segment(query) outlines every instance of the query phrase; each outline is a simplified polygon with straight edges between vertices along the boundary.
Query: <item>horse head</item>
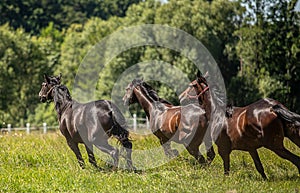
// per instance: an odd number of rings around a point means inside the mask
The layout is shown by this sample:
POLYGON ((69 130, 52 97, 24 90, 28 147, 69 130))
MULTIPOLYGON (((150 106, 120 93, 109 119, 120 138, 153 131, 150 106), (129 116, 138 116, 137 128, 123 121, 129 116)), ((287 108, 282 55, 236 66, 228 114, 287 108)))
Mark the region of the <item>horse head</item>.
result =
POLYGON ((185 103, 190 100, 193 99, 199 100, 200 103, 203 103, 204 99, 204 95, 209 88, 208 84, 205 77, 209 76, 207 72, 205 75, 203 75, 199 72, 201 71, 198 71, 197 76, 197 78, 189 84, 188 88, 179 95, 180 104, 181 103, 185 103))
POLYGON ((40 101, 44 103, 45 102, 53 99, 51 92, 55 86, 60 85, 61 81, 60 83, 61 78, 61 74, 58 76, 49 76, 45 74, 44 75, 44 82, 42 84, 41 91, 40 89, 39 95, 40 101))
POLYGON ((128 106, 132 104, 137 103, 138 101, 133 91, 134 89, 135 88, 140 85, 143 81, 140 79, 135 79, 130 83, 129 83, 125 90, 125 94, 123 98, 124 104, 124 105, 128 106))

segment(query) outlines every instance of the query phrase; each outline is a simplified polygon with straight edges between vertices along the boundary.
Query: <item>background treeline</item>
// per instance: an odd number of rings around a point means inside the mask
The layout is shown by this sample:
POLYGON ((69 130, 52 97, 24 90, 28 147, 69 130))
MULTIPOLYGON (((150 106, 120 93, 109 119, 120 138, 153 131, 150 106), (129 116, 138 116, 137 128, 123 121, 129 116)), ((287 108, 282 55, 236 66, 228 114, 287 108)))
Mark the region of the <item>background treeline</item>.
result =
MULTIPOLYGON (((300 14, 294 11, 297 0, 180 0, 171 0, 163 3, 155 0, 83 0, 64 1, 36 0, 9 1, 3 0, 0 4, 0 122, 11 123, 15 126, 23 125, 28 121, 32 123, 40 124, 45 121, 49 124, 56 124, 56 118, 52 104, 39 104, 38 94, 44 73, 53 74, 63 73, 63 83, 71 87, 80 64, 89 49, 103 38, 120 29, 131 26, 142 24, 165 24, 185 31, 200 40, 208 49, 218 63, 226 83, 228 100, 235 105, 239 106, 248 104, 262 97, 269 97, 279 100, 293 111, 300 112, 300 50, 300 14)), ((188 59, 169 49, 150 46, 144 46, 124 52, 110 62, 108 66, 100 72, 97 88, 97 95, 99 99, 109 99, 113 85, 123 71, 132 65, 140 62, 152 60, 161 60, 169 63, 184 71, 193 79, 195 75, 195 67, 188 59)), ((175 103, 179 103, 174 94, 167 86, 155 83, 160 95, 175 103)))

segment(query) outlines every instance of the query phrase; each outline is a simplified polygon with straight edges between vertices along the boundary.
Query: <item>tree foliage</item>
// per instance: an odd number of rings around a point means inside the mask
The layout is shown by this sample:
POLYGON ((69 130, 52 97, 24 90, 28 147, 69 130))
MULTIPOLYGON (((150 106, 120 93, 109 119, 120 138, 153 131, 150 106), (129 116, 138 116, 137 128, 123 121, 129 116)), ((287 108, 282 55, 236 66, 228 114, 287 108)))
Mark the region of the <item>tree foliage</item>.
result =
MULTIPOLYGON (((28 120, 40 125, 42 121, 54 124, 56 118, 53 112, 53 106, 46 104, 38 104, 37 94, 42 78, 43 73, 56 74, 63 73, 62 82, 72 89, 76 75, 85 57, 97 44, 110 35, 117 31, 142 24, 159 24, 166 25, 180 29, 190 34, 202 42, 212 55, 218 64, 227 86, 228 101, 236 105, 246 105, 262 97, 271 97, 280 101, 293 110, 300 112, 300 92, 298 88, 300 81, 299 55, 300 49, 300 22, 299 13, 293 11, 297 0, 241 0, 231 1, 227 0, 199 1, 188 0, 160 2, 155 0, 91 1, 76 0, 72 2, 43 0, 38 2, 33 0, 19 1, 5 1, 0 2, 0 24, 6 24, 0 27, 0 80, 0 113, 2 121, 20 124, 28 120)), ((124 71, 136 64, 151 61, 162 61, 181 70, 187 74, 190 79, 194 79, 196 67, 190 60, 176 51, 156 46, 142 46, 126 50, 105 64, 99 73, 96 85, 95 99, 110 99, 112 90, 124 71)), ((178 105, 177 96, 168 85, 153 80, 151 83, 158 91, 161 96, 178 105)), ((109 55, 111 45, 106 45, 101 48, 109 55)), ((95 57, 90 62, 98 66, 100 58, 95 57)), ((154 69, 145 69, 144 75, 152 73, 154 69)), ((115 46, 122 46, 125 42, 114 42, 115 46)), ((135 78, 143 76, 137 73, 135 78)))
POLYGON ((26 32, 30 32, 36 34, 40 33, 40 30, 48 26, 49 22, 52 21, 57 29, 61 30, 68 27, 72 24, 77 23, 82 23, 86 22, 89 18, 94 17, 98 17, 105 20, 113 16, 124 17, 127 9, 131 5, 140 2, 140 0, 124 0, 120 1, 116 0, 74 0, 70 1, 58 0, 53 1, 47 0, 38 1, 36 0, 19 0, 15 1, 3 0, 0 4, 0 25, 7 23, 11 26, 16 29, 21 27, 25 29, 26 32))
POLYGON ((17 122, 21 123, 28 118, 29 114, 33 113, 35 107, 38 102, 38 98, 37 94, 43 77, 43 73, 52 73, 57 60, 57 53, 53 46, 51 37, 43 37, 37 38, 27 34, 21 29, 14 31, 8 25, 0 26, 0 51, 1 49, 0 58, 1 77, 0 86, 0 93, 1 101, 0 112, 2 119, 6 122, 17 122))

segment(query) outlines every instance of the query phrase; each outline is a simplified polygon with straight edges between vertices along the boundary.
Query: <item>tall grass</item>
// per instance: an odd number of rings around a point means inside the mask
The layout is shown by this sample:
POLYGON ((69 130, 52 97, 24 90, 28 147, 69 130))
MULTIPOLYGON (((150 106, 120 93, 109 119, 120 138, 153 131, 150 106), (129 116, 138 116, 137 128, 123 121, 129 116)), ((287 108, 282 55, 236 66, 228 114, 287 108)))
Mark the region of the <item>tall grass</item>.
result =
MULTIPOLYGON (((264 182, 256 170, 250 156, 246 152, 234 151, 231 155, 231 173, 229 177, 223 176, 223 165, 220 156, 216 157, 211 166, 204 168, 198 165, 185 150, 180 156, 164 165, 151 169, 136 173, 123 170, 111 171, 109 166, 97 156, 98 164, 103 168, 102 172, 95 169, 87 163, 86 169, 82 170, 79 166, 73 153, 67 146, 64 138, 58 133, 50 133, 45 135, 39 134, 20 134, 0 135, 0 192, 132 192, 136 193, 141 192, 300 192, 300 178, 296 167, 287 161, 280 158, 276 155, 268 150, 260 148, 259 153, 267 175, 270 179, 264 182)), ((145 138, 132 136, 134 149, 145 149, 158 144, 157 139, 153 136, 149 136, 145 138)), ((288 141, 285 141, 287 148, 298 155, 300 155, 300 149, 288 141)), ((86 163, 88 159, 83 146, 80 147, 86 163)))

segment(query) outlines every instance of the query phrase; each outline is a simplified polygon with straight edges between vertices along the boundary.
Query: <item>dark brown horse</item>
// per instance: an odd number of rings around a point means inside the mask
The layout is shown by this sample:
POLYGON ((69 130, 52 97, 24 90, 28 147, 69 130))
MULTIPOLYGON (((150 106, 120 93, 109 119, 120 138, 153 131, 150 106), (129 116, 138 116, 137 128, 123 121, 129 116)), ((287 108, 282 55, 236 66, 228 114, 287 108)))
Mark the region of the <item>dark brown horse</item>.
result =
MULTIPOLYGON (((218 151, 223 160, 225 174, 229 174, 230 164, 230 154, 232 150, 241 150, 249 152, 255 164, 256 168, 263 178, 267 179, 257 151, 257 148, 264 147, 274 152, 279 156, 290 161, 292 163, 298 168, 298 172, 300 173, 300 157, 292 153, 285 148, 283 143, 284 137, 287 137, 299 147, 300 147, 300 116, 290 111, 277 101, 269 98, 265 98, 244 107, 235 107, 229 108, 227 112, 230 116, 226 119, 218 119, 223 121, 223 126, 216 140, 218 151)), ((190 85, 180 96, 181 101, 187 100, 195 98, 199 99, 203 105, 204 109, 209 111, 213 111, 214 96, 212 97, 214 93, 211 88, 213 85, 208 86, 205 78, 199 74, 198 75, 197 79, 190 83, 190 85), (196 96, 191 94, 191 91, 196 92, 196 96)), ((214 120, 216 117, 212 117, 214 120)))
MULTIPOLYGON (((144 110, 149 120, 151 130, 158 138, 163 148, 166 155, 170 157, 175 156, 178 154, 177 150, 171 149, 170 142, 173 141, 184 145, 189 153, 201 164, 206 163, 205 159, 199 151, 199 147, 202 142, 207 126, 207 120, 205 115, 205 111, 196 105, 192 104, 185 106, 174 106, 162 99, 158 97, 157 93, 148 84, 141 80, 136 79, 131 82, 126 89, 126 93, 123 99, 126 106, 135 103, 139 103, 144 110)), ((210 155, 208 152, 208 160, 211 161, 215 155, 213 149, 210 149, 210 155)), ((212 148, 211 144, 209 148, 212 148)))
POLYGON ((85 164, 77 144, 84 143, 89 158, 89 162, 97 168, 97 164, 93 152, 93 145, 102 151, 110 155, 113 159, 113 170, 118 166, 119 154, 118 149, 108 144, 108 139, 112 136, 118 139, 118 140, 126 150, 127 154, 126 156, 128 169, 133 169, 131 157, 132 148, 132 144, 128 138, 129 133, 126 129, 126 124, 125 119, 117 107, 109 101, 105 100, 100 100, 91 102, 84 104, 79 103, 72 99, 72 98, 67 87, 63 85, 60 85, 60 77, 45 76, 45 79, 40 90, 39 95, 41 102, 54 101, 56 111, 59 123, 59 127, 61 132, 65 137, 70 148, 74 152, 81 167, 84 168, 85 164))

